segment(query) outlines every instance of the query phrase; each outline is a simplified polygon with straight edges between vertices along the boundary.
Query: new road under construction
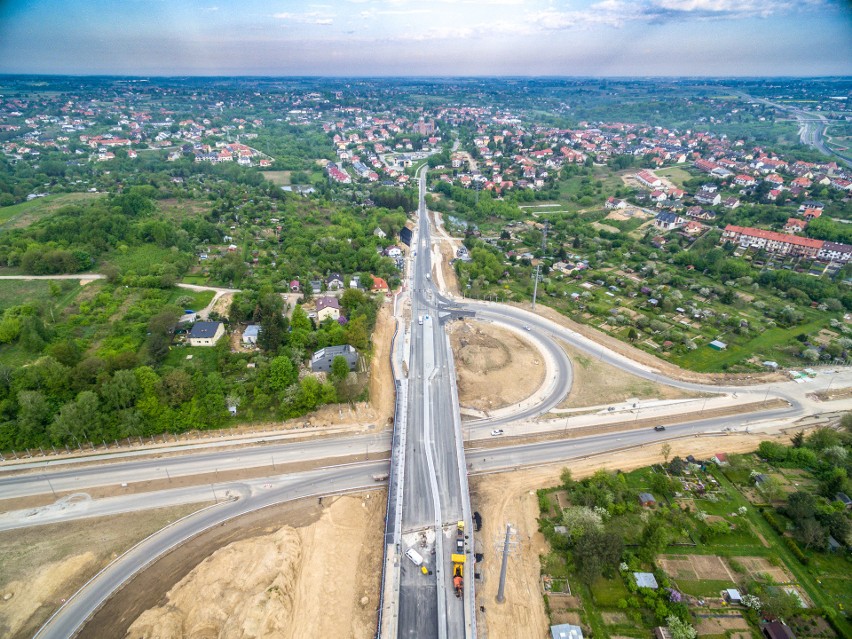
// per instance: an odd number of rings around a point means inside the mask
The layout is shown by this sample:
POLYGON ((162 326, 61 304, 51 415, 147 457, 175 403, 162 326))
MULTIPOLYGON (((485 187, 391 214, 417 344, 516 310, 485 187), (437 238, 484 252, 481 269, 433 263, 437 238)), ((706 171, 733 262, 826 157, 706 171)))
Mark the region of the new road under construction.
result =
POLYGON ((465 566, 473 563, 473 544, 465 532, 471 530, 471 513, 454 366, 448 337, 443 324, 454 316, 454 311, 441 301, 431 279, 430 232, 424 204, 424 182, 421 177, 418 232, 412 245, 413 266, 407 280, 409 285, 407 299, 397 303, 409 303, 412 322, 395 336, 394 369, 398 392, 391 460, 380 636, 384 638, 435 637, 442 639, 470 639, 476 636, 475 596, 472 579, 464 582, 465 566))

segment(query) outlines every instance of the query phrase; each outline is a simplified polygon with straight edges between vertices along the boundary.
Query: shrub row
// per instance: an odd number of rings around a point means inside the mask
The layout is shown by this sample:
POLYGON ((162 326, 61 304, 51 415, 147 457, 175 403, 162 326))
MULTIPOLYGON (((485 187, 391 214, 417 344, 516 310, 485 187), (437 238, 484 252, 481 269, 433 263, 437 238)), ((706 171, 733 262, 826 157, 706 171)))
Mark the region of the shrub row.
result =
POLYGON ((806 557, 796 542, 792 538, 788 537, 784 537, 784 541, 788 547, 797 559, 804 565, 808 565, 809 561, 808 557, 806 557))
POLYGON ((785 531, 781 525, 775 517, 773 513, 765 508, 759 508, 760 511, 765 519, 770 525, 779 535, 783 535, 785 531))

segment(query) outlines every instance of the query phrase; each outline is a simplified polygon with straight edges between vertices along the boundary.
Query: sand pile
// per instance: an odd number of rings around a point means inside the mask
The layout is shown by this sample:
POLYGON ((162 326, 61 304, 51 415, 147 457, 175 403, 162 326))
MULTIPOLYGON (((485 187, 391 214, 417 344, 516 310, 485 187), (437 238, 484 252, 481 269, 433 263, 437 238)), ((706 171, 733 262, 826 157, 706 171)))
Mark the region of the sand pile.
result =
POLYGON ((374 636, 380 581, 384 498, 377 492, 358 496, 327 498, 321 518, 312 524, 295 529, 287 525, 269 534, 234 542, 216 551, 197 566, 170 590, 163 605, 147 610, 128 629, 127 639, 302 639, 306 637, 334 636, 364 639, 374 636))
POLYGON ((60 598, 69 594, 67 584, 72 581, 81 573, 91 568, 96 560, 96 555, 92 551, 41 566, 39 574, 30 580, 14 581, 5 584, 0 591, 0 636, 10 637, 19 632, 33 614, 43 606, 53 609, 61 603, 60 598))
POLYGON ((284 631, 292 624, 296 580, 300 572, 302 545, 298 533, 288 526, 273 534, 231 544, 217 551, 193 570, 168 593, 167 604, 144 612, 129 629, 127 636, 136 639, 170 638, 204 639, 220 637, 241 638, 267 637, 271 639, 283 639, 288 636, 284 631))

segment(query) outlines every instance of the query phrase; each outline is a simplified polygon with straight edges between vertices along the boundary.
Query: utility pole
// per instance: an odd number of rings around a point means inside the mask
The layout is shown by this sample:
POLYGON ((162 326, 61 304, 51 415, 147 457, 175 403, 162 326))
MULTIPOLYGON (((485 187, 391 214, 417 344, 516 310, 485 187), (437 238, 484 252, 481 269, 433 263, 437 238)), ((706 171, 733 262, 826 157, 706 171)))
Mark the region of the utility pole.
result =
POLYGON ((499 586, 496 601, 499 603, 505 603, 505 584, 507 571, 508 559, 510 552, 517 543, 518 542, 512 540, 512 535, 513 533, 511 525, 507 523, 506 528, 506 533, 503 545, 503 553, 501 570, 499 582, 499 586))
POLYGON ((539 281, 540 267, 540 263, 536 268, 535 276, 534 289, 534 293, 532 303, 532 309, 534 312, 536 303, 537 291, 537 285, 539 281))

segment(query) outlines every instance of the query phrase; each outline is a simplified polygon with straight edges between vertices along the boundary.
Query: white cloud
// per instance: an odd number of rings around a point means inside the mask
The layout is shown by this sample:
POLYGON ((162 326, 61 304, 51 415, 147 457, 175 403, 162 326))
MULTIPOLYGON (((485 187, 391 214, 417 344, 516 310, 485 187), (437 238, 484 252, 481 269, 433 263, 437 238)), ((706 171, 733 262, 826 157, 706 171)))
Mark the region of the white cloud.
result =
POLYGON ((326 26, 334 24, 334 16, 327 13, 314 11, 303 13, 281 12, 271 15, 275 19, 301 24, 310 24, 326 26))

